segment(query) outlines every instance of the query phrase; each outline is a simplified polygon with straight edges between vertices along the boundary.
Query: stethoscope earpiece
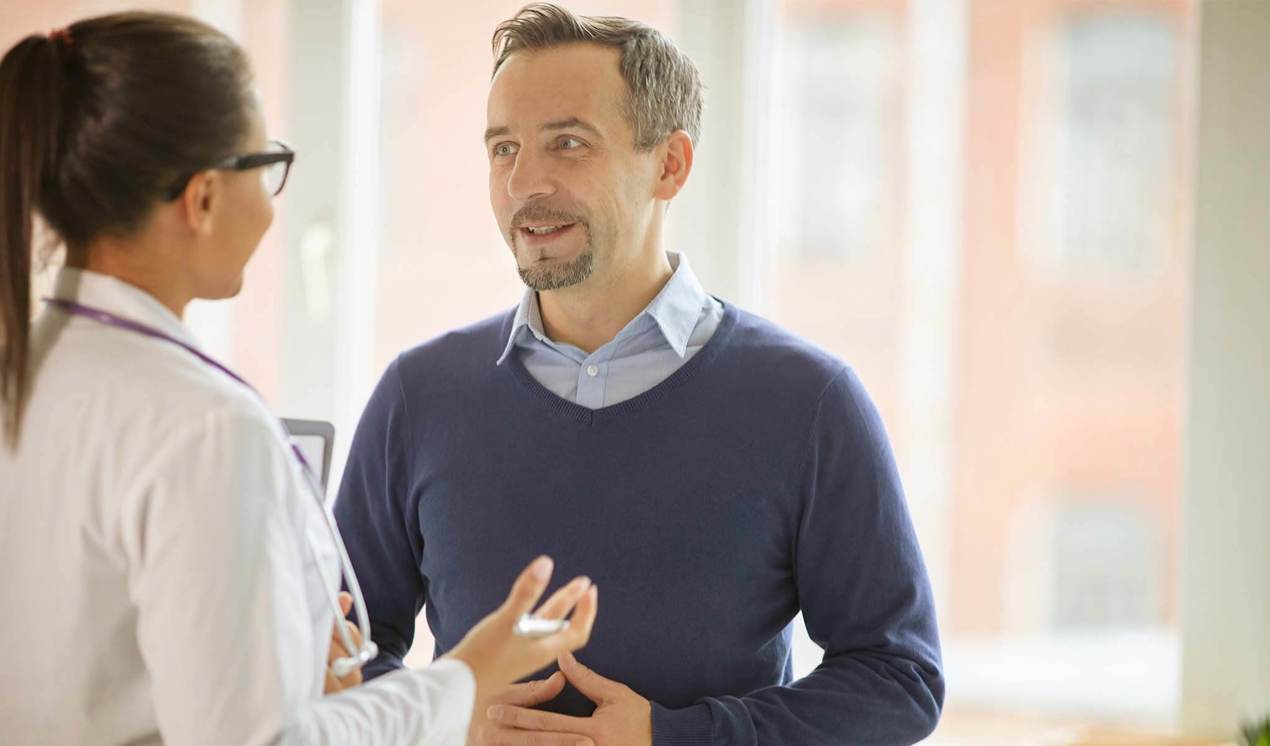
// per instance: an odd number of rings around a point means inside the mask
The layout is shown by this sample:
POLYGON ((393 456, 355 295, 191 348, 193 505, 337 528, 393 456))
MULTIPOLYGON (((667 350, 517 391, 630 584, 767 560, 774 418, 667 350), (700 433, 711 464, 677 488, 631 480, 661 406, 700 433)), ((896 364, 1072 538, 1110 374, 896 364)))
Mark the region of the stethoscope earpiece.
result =
POLYGON ((368 641, 358 653, 353 656, 338 658, 331 663, 332 671, 337 678, 343 678, 373 660, 378 654, 378 648, 376 644, 368 641))

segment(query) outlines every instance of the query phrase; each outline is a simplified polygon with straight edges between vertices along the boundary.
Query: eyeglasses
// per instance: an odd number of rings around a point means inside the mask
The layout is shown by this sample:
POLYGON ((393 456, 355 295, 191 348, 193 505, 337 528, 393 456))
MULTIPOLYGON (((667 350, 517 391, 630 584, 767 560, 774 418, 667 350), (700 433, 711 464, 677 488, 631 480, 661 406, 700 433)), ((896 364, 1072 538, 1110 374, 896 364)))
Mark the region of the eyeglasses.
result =
MULTIPOLYGON (((262 175, 264 185, 272 197, 278 195, 284 189, 296 152, 282 141, 273 140, 269 142, 274 149, 269 151, 234 155, 210 166, 207 170, 225 170, 244 171, 259 168, 265 169, 262 175)), ((180 197, 194 174, 189 174, 184 177, 166 193, 166 200, 171 201, 180 197)))

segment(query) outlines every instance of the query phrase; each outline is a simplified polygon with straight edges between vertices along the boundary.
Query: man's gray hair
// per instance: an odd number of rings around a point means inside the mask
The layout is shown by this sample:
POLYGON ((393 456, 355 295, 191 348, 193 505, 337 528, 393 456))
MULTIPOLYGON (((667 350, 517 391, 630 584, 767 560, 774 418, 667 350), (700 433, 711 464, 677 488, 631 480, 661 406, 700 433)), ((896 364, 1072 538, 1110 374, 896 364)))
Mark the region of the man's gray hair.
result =
POLYGON ((500 24, 494 32, 492 43, 495 58, 494 75, 510 55, 520 51, 545 49, 571 43, 594 43, 620 50, 619 70, 628 87, 624 111, 634 131, 636 149, 649 150, 679 128, 687 131, 695 145, 699 140, 703 106, 703 88, 698 71, 692 60, 659 31, 640 22, 620 17, 581 16, 553 3, 539 2, 525 6, 516 15, 500 24))

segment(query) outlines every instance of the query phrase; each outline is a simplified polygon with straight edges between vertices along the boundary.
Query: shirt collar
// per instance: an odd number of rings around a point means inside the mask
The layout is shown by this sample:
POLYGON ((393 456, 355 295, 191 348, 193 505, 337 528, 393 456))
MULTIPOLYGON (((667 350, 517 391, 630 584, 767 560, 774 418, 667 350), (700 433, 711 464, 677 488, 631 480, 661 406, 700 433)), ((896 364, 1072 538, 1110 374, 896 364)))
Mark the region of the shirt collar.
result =
POLYGON ((708 300, 708 296, 689 264, 685 255, 667 252, 673 271, 671 278, 643 313, 655 320, 667 343, 680 358, 684 357, 693 332, 701 318, 702 312, 708 300))
POLYGON ((505 347, 495 364, 500 365, 507 359, 516 345, 517 341, 527 330, 541 342, 546 343, 547 341, 543 327, 536 291, 527 288, 522 297, 513 319, 512 326, 505 347))
MULTIPOLYGON (((686 354, 688 343, 709 297, 690 266, 686 256, 673 252, 666 252, 672 268, 672 276, 656 297, 619 335, 624 333, 643 317, 651 318, 672 350, 682 359, 686 354)), ((502 365, 520 340, 528 333, 542 343, 550 344, 541 316, 537 293, 531 289, 526 289, 514 316, 507 342, 496 364, 502 365)))
POLYGON ((198 347, 197 342, 177 316, 153 296, 137 287, 114 277, 88 270, 64 266, 59 269, 50 295, 55 299, 72 301, 150 326, 185 343, 198 347))

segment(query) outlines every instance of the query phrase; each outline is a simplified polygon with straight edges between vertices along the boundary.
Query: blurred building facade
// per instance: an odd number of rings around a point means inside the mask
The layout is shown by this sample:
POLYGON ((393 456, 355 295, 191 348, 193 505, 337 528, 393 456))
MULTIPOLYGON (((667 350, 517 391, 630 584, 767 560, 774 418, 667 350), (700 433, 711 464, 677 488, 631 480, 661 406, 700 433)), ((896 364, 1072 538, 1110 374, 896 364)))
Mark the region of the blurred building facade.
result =
MULTIPOLYGON (((1110 628, 1166 628, 1176 626, 1187 261, 1186 255, 1193 7, 1186 1, 969 0, 965 9, 966 53, 960 231, 948 388, 952 415, 947 540, 942 557, 943 629, 949 638, 977 638, 1110 628)), ((914 209, 905 144, 910 6, 903 0, 785 0, 785 86, 789 135, 772 314, 855 365, 879 403, 906 468, 904 339, 911 293, 906 212, 914 209)))

